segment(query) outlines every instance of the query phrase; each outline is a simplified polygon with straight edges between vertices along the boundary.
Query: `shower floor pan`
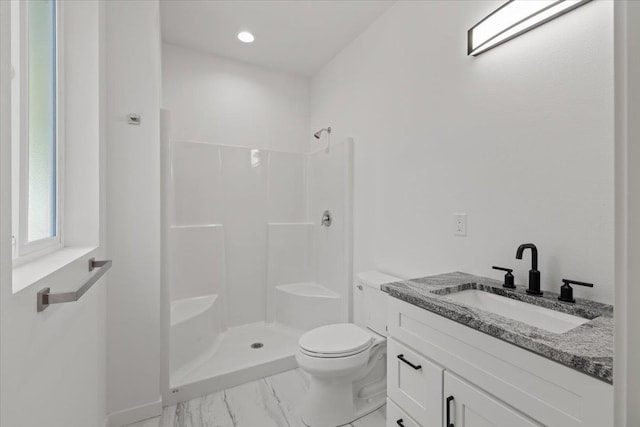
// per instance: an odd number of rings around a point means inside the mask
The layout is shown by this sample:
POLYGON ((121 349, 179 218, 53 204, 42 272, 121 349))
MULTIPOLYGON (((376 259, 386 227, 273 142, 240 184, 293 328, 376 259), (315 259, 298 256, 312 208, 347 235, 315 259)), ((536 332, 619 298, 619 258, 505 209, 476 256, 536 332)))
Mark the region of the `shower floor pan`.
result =
POLYGON ((267 324, 261 322, 230 328, 221 334, 214 348, 207 354, 197 360, 193 361, 191 366, 172 374, 170 380, 171 392, 169 401, 163 404, 170 405, 248 382, 297 367, 295 356, 299 339, 303 332, 278 323, 267 324))

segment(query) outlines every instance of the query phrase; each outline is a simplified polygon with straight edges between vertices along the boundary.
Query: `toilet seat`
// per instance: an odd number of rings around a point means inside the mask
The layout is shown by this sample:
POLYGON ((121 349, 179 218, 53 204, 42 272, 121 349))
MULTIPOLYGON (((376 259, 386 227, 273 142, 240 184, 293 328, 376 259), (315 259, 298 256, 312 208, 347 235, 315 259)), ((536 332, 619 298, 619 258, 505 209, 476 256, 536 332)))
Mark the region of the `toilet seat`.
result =
POLYGON ((359 327, 353 324, 346 323, 344 324, 337 324, 320 327, 306 333, 299 339, 299 347, 301 352, 309 356, 321 358, 338 358, 351 356, 362 352, 370 348, 374 344, 374 339, 371 334, 359 327))

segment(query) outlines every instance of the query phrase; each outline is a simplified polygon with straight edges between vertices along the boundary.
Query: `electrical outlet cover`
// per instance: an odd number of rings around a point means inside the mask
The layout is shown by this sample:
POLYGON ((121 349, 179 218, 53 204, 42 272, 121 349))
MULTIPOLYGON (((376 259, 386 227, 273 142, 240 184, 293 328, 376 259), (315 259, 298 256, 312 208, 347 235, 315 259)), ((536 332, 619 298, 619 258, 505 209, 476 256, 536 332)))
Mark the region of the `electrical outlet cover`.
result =
POLYGON ((467 214, 463 213, 454 213, 454 236, 467 236, 467 214))

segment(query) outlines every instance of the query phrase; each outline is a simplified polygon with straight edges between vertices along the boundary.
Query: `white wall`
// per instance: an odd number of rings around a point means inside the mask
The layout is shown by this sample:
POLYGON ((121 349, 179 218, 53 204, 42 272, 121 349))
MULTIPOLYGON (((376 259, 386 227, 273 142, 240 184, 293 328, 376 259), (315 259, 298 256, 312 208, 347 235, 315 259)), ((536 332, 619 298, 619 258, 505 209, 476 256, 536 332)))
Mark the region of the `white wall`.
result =
POLYGON ((636 119, 640 111, 640 57, 636 54, 640 48, 640 3, 632 1, 619 1, 615 5, 616 55, 616 228, 616 322, 614 379, 615 393, 616 427, 623 427, 640 425, 640 409, 637 404, 640 400, 640 369, 636 362, 640 357, 640 334, 636 326, 640 324, 640 312, 635 308, 640 302, 640 289, 636 284, 640 271, 640 266, 637 261, 640 257, 640 147, 637 142, 640 137, 640 124, 636 119))
POLYGON ((628 348, 627 360, 631 362, 627 366, 627 391, 628 425, 640 425, 640 409, 637 404, 640 400, 640 370, 636 362, 640 359, 640 333, 637 327, 640 323, 640 312, 637 308, 640 301, 640 288, 637 283, 637 279, 640 275, 640 266, 637 262, 640 258, 640 143, 640 123, 638 119, 640 112, 640 58, 638 54, 640 47, 640 4, 633 2, 629 2, 628 16, 629 22, 628 44, 629 62, 627 71, 629 78, 629 103, 628 112, 629 116, 627 164, 628 178, 627 196, 628 242, 627 262, 628 294, 627 305, 629 309, 627 323, 630 327, 627 340, 628 348))
POLYGON ((211 143, 296 152, 306 152, 310 135, 309 130, 309 79, 191 50, 165 43, 162 49, 163 107, 171 111, 174 140, 193 140, 211 143))
POLYGON ((160 414, 160 390, 160 160, 159 124, 161 84, 160 63, 159 7, 157 1, 109 1, 106 7, 107 16, 108 170, 108 228, 109 249, 114 265, 110 273, 108 293, 108 322, 107 407, 112 425, 119 425, 160 414), (141 126, 127 125, 126 116, 129 112, 141 114, 141 126))
POLYGON ((351 135, 355 140, 355 272, 376 268, 404 276, 416 276, 458 270, 499 278, 503 275, 490 269, 493 264, 515 268, 517 283, 525 284, 530 266, 530 254, 522 262, 514 259, 518 244, 531 241, 539 246, 543 289, 558 290, 562 277, 595 282, 595 289, 577 289, 575 294, 613 303, 613 4, 609 1, 595 1, 478 57, 466 56, 466 30, 501 4, 499 0, 466 2, 437 1, 396 3, 312 79, 311 129, 332 125, 335 139, 351 135), (453 237, 453 212, 468 213, 468 237, 453 237))
MULTIPOLYGON (((10 130, 8 118, 9 97, 8 18, 9 2, 0 2, 2 73, 0 90, 2 103, 1 123, 0 186, 1 197, 0 262, 0 331, 2 356, 0 360, 0 425, 10 427, 75 427, 102 426, 105 417, 106 351, 106 279, 101 279, 78 302, 51 306, 41 313, 35 311, 36 293, 47 285, 55 292, 75 289, 88 278, 87 263, 88 255, 71 263, 42 280, 14 294, 12 288, 10 202, 10 130)), ((65 230, 71 230, 68 244, 87 244, 73 232, 84 225, 91 244, 104 243, 104 198, 105 180, 104 159, 97 154, 103 150, 103 107, 100 97, 103 88, 101 80, 104 6, 97 2, 68 2, 63 7, 65 72, 66 125, 65 152, 70 175, 65 182, 65 195, 73 199, 86 183, 91 184, 91 193, 82 219, 75 216, 75 200, 68 204, 65 219, 72 221, 65 230), (84 163, 76 161, 80 151, 86 156, 84 163), (79 183, 75 173, 81 174, 85 182, 79 183), (82 92, 82 106, 78 105, 79 92, 82 92), (83 148, 76 144, 82 136, 83 148)), ((102 259, 104 255, 104 246, 91 254, 102 259)))
POLYGON ((96 86, 96 76, 105 72, 105 23, 105 6, 99 4, 102 22, 97 26, 97 13, 98 7, 73 3, 64 3, 62 9, 65 14, 63 24, 66 61, 63 65, 65 74, 64 119, 65 119, 63 147, 64 168, 63 181, 65 185, 63 197, 64 203, 63 229, 65 246, 95 246, 106 238, 106 218, 100 215, 99 206, 104 204, 106 188, 96 191, 100 187, 99 176, 95 171, 106 165, 105 156, 101 156, 105 144, 100 144, 100 151, 97 144, 87 143, 105 137, 104 126, 105 100, 104 87, 106 80, 103 75, 100 81, 100 87, 96 86), (97 50, 97 28, 100 28, 101 50, 97 50), (88 14, 88 19, 80 17, 88 14))

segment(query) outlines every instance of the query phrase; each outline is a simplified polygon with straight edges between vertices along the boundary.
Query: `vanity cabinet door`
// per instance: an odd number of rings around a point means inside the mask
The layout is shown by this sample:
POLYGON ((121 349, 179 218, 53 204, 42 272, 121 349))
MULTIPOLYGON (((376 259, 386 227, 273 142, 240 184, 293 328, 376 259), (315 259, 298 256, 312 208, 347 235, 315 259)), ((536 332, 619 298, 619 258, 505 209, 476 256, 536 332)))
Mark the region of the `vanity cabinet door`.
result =
POLYGON ((387 398, 387 405, 386 412, 387 416, 386 421, 386 427, 421 427, 418 423, 399 407, 391 400, 387 398))
POLYGON ((445 418, 445 426, 450 427, 541 427, 542 425, 520 413, 503 402, 492 397, 485 392, 465 382, 449 372, 444 373, 444 394, 443 398, 445 418))
POLYGON ((393 339, 389 339, 387 353, 387 394, 396 404, 423 427, 442 427, 442 393, 443 369, 420 354, 393 339))

